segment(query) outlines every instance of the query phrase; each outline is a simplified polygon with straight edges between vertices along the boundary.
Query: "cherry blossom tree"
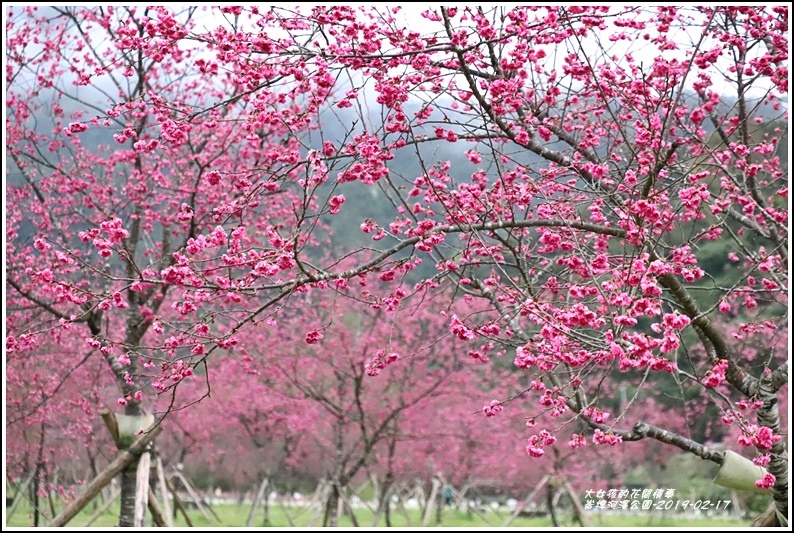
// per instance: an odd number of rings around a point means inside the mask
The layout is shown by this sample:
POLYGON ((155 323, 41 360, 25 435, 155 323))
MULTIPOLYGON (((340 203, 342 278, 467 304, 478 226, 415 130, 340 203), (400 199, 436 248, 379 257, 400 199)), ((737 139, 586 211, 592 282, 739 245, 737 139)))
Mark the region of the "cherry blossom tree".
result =
MULTIPOLYGON (((306 401, 286 396, 274 382, 274 377, 242 347, 238 346, 234 351, 219 358, 213 367, 211 395, 201 400, 201 409, 185 409, 174 412, 169 418, 169 431, 158 441, 158 447, 166 457, 171 457, 170 464, 182 463, 187 473, 197 467, 234 487, 242 487, 260 483, 264 476, 273 481, 303 474, 302 466, 298 461, 296 451, 301 440, 310 436, 315 421, 306 401)), ((183 397, 198 399, 206 395, 204 383, 198 380, 187 381, 180 391, 183 397)))
MULTIPOLYGON (((788 522, 788 464, 778 404, 787 381, 788 185, 787 174, 788 7, 784 6, 438 8, 407 16, 398 8, 319 7, 300 9, 227 6, 219 9, 115 8, 10 8, 7 19, 7 304, 20 310, 7 324, 6 349, 20 361, 57 328, 66 329, 107 362, 128 414, 138 414, 151 391, 168 400, 160 415, 196 400, 181 400, 179 383, 201 371, 210 394, 213 360, 262 328, 274 327, 291 298, 332 293, 354 308, 375 308, 397 323, 425 299, 450 301, 441 338, 452 333, 480 360, 506 351, 527 378, 527 418, 539 421, 526 443, 527 455, 540 458, 554 442, 622 447, 649 438, 721 464, 725 456, 689 429, 703 417, 741 430, 737 445, 751 447, 768 474, 756 483, 774 497, 774 523, 788 522), (648 404, 680 413, 684 423, 647 420, 648 404), (375 201, 384 206, 376 217, 358 215, 375 201)), ((322 325, 309 325, 300 335, 311 345, 323 341, 322 325)), ((79 354, 52 371, 65 376, 84 356, 79 354)), ((503 407, 507 393, 489 408, 503 407)))
MULTIPOLYGON (((173 284, 153 280, 161 274, 178 285, 186 273, 185 253, 228 243, 224 222, 240 215, 240 205, 267 199, 268 218, 275 223, 293 203, 292 193, 279 194, 276 173, 272 185, 260 184, 253 195, 250 174, 273 164, 288 172, 289 163, 276 161, 289 144, 278 141, 279 131, 289 131, 287 124, 235 129, 231 102, 211 110, 208 99, 229 97, 213 80, 213 71, 186 73, 177 66, 193 56, 169 39, 187 35, 182 26, 173 28, 174 17, 161 10, 159 22, 134 9, 49 8, 38 14, 34 8, 7 17, 8 93, 7 153, 13 172, 7 192, 7 305, 31 311, 9 326, 6 350, 21 357, 54 330, 66 329, 85 342, 84 352, 104 358, 121 392, 116 397, 128 416, 142 414, 145 388, 159 390, 193 372, 175 349, 185 345, 194 356, 203 353, 211 316, 194 320, 198 302, 187 292, 171 298, 173 284), (80 135, 93 126, 107 134, 94 139, 97 147, 86 147, 80 135), (231 177, 231 187, 220 186, 220 169, 249 169, 231 177), (189 126, 171 118, 200 110, 189 126), (169 32, 170 37, 151 37, 159 31, 169 32)), ((123 473, 121 525, 130 525, 135 485, 134 471, 123 473)), ((84 357, 76 355, 55 371, 59 375, 70 375, 84 357)), ((183 22, 191 21, 195 8, 181 14, 183 22)), ((244 230, 240 228, 230 239, 238 244, 244 230)), ((189 282, 203 283, 191 273, 189 282)), ((287 103, 282 112, 294 115, 287 103)))
POLYGON ((57 494, 72 497, 77 483, 83 480, 87 472, 94 475, 98 474, 101 463, 112 453, 108 448, 109 440, 101 428, 100 410, 104 403, 102 397, 114 393, 96 379, 105 367, 104 361, 88 357, 81 343, 70 342, 70 336, 61 336, 61 330, 56 332, 37 349, 21 354, 8 354, 6 361, 6 374, 5 443, 7 472, 11 478, 21 481, 32 477, 30 499, 33 505, 33 524, 42 525, 41 516, 53 518, 52 494, 57 494), (64 358, 74 358, 74 367, 63 370, 66 375, 51 371, 60 366, 64 358), (43 503, 42 496, 48 496, 50 506, 43 503))
POLYGON ((439 302, 424 301, 422 306, 409 309, 401 316, 383 309, 366 309, 351 313, 347 299, 321 293, 294 295, 278 316, 259 336, 241 341, 239 347, 249 350, 250 367, 258 371, 267 388, 302 405, 303 415, 312 421, 297 449, 318 458, 316 475, 330 481, 330 488, 325 505, 324 525, 336 526, 338 522, 337 512, 340 498, 345 500, 349 485, 371 465, 376 453, 405 434, 403 427, 411 420, 428 423, 424 417, 430 404, 458 404, 464 391, 477 391, 479 375, 472 370, 482 362, 467 355, 461 348, 462 342, 449 333, 439 336, 437 332, 445 330, 439 302), (310 332, 300 339, 295 339, 295 332, 310 332))

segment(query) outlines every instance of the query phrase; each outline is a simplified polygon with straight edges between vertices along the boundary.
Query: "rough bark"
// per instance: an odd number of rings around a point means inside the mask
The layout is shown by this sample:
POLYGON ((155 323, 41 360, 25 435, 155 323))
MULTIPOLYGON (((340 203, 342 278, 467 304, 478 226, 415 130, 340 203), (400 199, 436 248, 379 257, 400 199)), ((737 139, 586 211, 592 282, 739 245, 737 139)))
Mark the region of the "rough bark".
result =
POLYGON ((149 485, 148 490, 148 499, 147 504, 148 508, 151 513, 154 525, 158 527, 170 527, 167 522, 166 516, 161 509, 158 503, 153 490, 149 485))
POLYGON ((338 515, 339 495, 338 486, 336 483, 332 483, 329 488, 329 494, 326 503, 325 513, 323 523, 323 527, 338 527, 338 515))
MULTIPOLYGON (((773 506, 771 514, 778 527, 788 525, 788 495, 789 491, 788 474, 787 440, 784 435, 779 441, 773 444, 769 452, 772 460, 765 466, 769 473, 775 476, 776 480, 772 488, 773 506)), ((765 375, 759 380, 757 399, 764 404, 758 409, 757 418, 759 426, 769 427, 775 435, 781 435, 780 416, 778 405, 777 393, 782 386, 788 382, 788 363, 785 363, 775 371, 765 375)), ((763 453, 768 450, 758 450, 763 453)))

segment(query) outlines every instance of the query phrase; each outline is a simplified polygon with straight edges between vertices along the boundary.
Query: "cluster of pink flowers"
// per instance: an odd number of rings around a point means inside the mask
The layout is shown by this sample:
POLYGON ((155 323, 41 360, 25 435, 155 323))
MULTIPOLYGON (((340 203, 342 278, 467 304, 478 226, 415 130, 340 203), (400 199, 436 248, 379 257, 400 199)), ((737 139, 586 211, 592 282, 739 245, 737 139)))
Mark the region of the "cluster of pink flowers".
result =
POLYGON ((179 360, 175 362, 177 363, 171 365, 170 368, 171 373, 170 378, 173 382, 178 382, 187 377, 191 376, 193 372, 192 368, 183 360, 179 360))
POLYGON ((50 250, 52 246, 44 239, 40 238, 38 238, 34 240, 34 246, 38 251, 43 253, 48 250, 50 250))
POLYGON ((773 445, 781 440, 781 436, 775 435, 771 428, 764 426, 759 427, 755 425, 751 424, 742 429, 742 434, 738 439, 738 443, 744 446, 755 446, 761 449, 767 450, 771 449, 773 445))
POLYGON ((755 482, 755 486, 761 489, 770 489, 775 485, 776 477, 768 472, 764 474, 763 478, 755 482))
POLYGON ((123 397, 118 398, 117 403, 121 406, 125 406, 128 402, 133 400, 140 401, 144 398, 141 390, 138 390, 131 394, 129 394, 123 397))
POLYGON ((532 457, 542 457, 545 453, 543 446, 550 446, 556 443, 556 437, 546 430, 542 430, 538 435, 533 435, 528 438, 526 449, 527 453, 532 457))
POLYGON ((445 233, 441 232, 437 232, 432 234, 428 237, 418 242, 415 246, 416 249, 425 252, 430 252, 433 248, 439 244, 443 243, 445 238, 445 233))
POLYGON ((482 410, 488 418, 495 415, 503 410, 501 403, 497 400, 492 400, 489 405, 484 406, 482 410))
POLYGON ((72 136, 76 133, 80 133, 85 131, 89 128, 85 123, 79 122, 70 123, 68 127, 63 129, 63 133, 68 137, 72 136))
POLYGON ((459 339, 464 340, 473 340, 476 338, 476 334, 461 321, 457 315, 453 314, 450 321, 450 329, 452 333, 456 335, 459 339))
POLYGON ((306 334, 305 339, 306 344, 315 344, 324 338, 323 332, 319 330, 312 330, 306 334))
POLYGON ((458 139, 458 135, 454 131, 450 130, 446 130, 440 127, 436 127, 434 130, 435 135, 440 139, 444 139, 450 142, 456 142, 458 139))
MULTIPOLYGON (((544 390, 542 395, 539 400, 540 404, 545 407, 551 407, 551 416, 559 416, 568 410, 565 396, 561 392, 559 388, 555 386, 554 388, 550 389, 548 388, 544 390)), ((536 388, 534 381, 533 383, 533 388, 536 388)))
POLYGON ((678 192, 678 195, 686 209, 682 215, 680 220, 684 221, 694 220, 706 217, 704 214, 699 212, 702 202, 706 201, 711 197, 706 184, 700 184, 700 186, 683 189, 678 192))
POLYGON ((201 286, 204 282, 193 273, 189 266, 170 266, 161 271, 161 276, 164 282, 170 285, 186 285, 201 286))
POLYGON ((703 383, 707 387, 712 388, 716 387, 725 380, 725 372, 728 367, 728 360, 719 360, 710 371, 707 372, 707 376, 703 383))
POLYGON ((121 219, 117 218, 112 219, 101 223, 100 228, 94 228, 87 231, 81 231, 78 235, 83 242, 87 242, 92 241, 93 245, 99 250, 99 255, 104 258, 110 257, 112 253, 111 247, 120 244, 129 236, 128 230, 123 229, 121 219), (99 234, 104 232, 108 238, 101 238, 99 234))
POLYGON ((394 158, 394 154, 381 148, 379 138, 369 133, 362 133, 354 137, 354 141, 346 146, 343 151, 347 154, 360 156, 363 160, 355 163, 341 173, 338 178, 339 183, 359 180, 370 186, 389 174, 389 170, 383 162, 394 158))
POLYGON ((148 140, 141 140, 134 143, 133 147, 136 152, 152 152, 158 148, 160 143, 158 139, 150 139, 148 140))
POLYGON ((385 308, 387 315, 391 315, 399 306, 401 301, 406 297, 408 293, 401 287, 399 287, 389 295, 382 300, 383 304, 385 304, 385 308))
MULTIPOLYGON (((120 292, 114 292, 111 298, 114 307, 119 308, 128 308, 129 305, 120 292)), ((102 307, 102 303, 108 302, 108 300, 104 300, 100 305, 100 309, 102 307)))
POLYGON ((622 437, 614 434, 610 432, 603 432, 599 429, 596 429, 593 436, 593 442, 597 444, 605 444, 614 446, 622 442, 622 437))
POLYGON ((769 454, 763 454, 757 456, 753 459, 753 463, 759 466, 764 467, 769 463, 771 459, 771 455, 769 454))
POLYGON ((192 208, 188 204, 183 202, 177 215, 177 220, 184 222, 192 220, 194 214, 192 208))
POLYGON ((600 409, 593 406, 591 406, 582 411, 582 415, 591 419, 596 423, 600 424, 604 424, 609 418, 611 414, 604 412, 600 409))
POLYGON ((384 349, 380 349, 375 356, 373 356, 371 363, 367 363, 365 366, 365 371, 368 376, 377 376, 388 365, 393 363, 399 359, 399 354, 392 352, 386 353, 384 349))
POLYGON ((527 369, 531 367, 537 363, 537 358, 533 354, 528 351, 528 345, 524 346, 520 346, 516 348, 516 357, 514 361, 515 366, 522 369, 527 369))
POLYGON ((219 339, 215 342, 217 346, 223 349, 230 349, 237 345, 240 341, 235 337, 231 336, 223 339, 219 339))
POLYGON ((329 214, 337 214, 344 203, 345 199, 344 195, 338 195, 333 197, 329 201, 329 214))

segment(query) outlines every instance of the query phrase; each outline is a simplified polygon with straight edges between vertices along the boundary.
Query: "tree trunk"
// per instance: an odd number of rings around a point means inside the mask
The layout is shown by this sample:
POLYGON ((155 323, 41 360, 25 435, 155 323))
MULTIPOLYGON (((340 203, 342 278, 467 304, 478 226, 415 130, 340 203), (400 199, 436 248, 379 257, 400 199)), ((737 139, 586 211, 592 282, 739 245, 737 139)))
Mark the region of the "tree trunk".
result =
POLYGON ((343 486, 340 492, 340 497, 342 505, 342 508, 351 520, 352 526, 356 528, 359 527, 358 521, 357 519, 348 494, 348 486, 343 486))
POLYGON ((766 510, 752 522, 751 527, 781 527, 782 525, 779 519, 777 507, 775 502, 772 502, 766 510))
POLYGON ((440 526, 442 521, 442 515, 443 497, 443 493, 436 496, 436 526, 440 526))
POLYGON ((391 528, 389 513, 391 493, 392 493, 392 482, 387 478, 380 488, 378 500, 378 504, 373 521, 372 527, 377 527, 381 516, 384 516, 386 520, 386 526, 391 528))
POLYGON ((329 490, 329 494, 326 503, 325 515, 323 522, 323 527, 338 527, 339 486, 335 483, 332 483, 329 490))
MULTIPOLYGON (((98 474, 98 470, 96 464, 96 458, 91 452, 90 447, 87 451, 87 458, 89 463, 89 467, 91 474, 91 479, 95 478, 98 474)), ((99 497, 94 499, 92 503, 95 512, 100 506, 100 499, 103 507, 106 500, 104 492, 100 492, 99 497)))
POLYGON ((39 469, 40 465, 37 463, 35 474, 33 479, 33 483, 31 489, 31 500, 33 504, 34 518, 33 523, 34 527, 39 527, 40 514, 39 507, 39 469))
POLYGON ((765 375, 760 379, 756 398, 764 403, 757 411, 758 424, 770 428, 774 434, 784 436, 780 440, 774 443, 770 451, 771 459, 765 468, 769 473, 775 476, 775 482, 772 488, 773 506, 757 519, 775 527, 788 526, 789 474, 786 434, 781 430, 781 424, 778 403, 777 393, 788 381, 788 363, 785 363, 775 371, 765 375))
POLYGON ((32 496, 31 501, 33 502, 34 510, 34 527, 39 527, 40 516, 39 497, 39 488, 41 472, 45 469, 45 465, 43 459, 45 436, 45 427, 42 423, 40 438, 38 454, 32 488, 32 496))
POLYGON ((119 518, 119 527, 134 527, 136 491, 137 485, 137 471, 138 461, 136 460, 121 472, 121 504, 119 518))
POLYGON ((268 526, 270 523, 269 503, 269 499, 270 491, 267 491, 264 496, 263 522, 263 526, 268 526))
POLYGON ((329 494, 326 507, 323 525, 325 527, 337 527, 339 518, 341 501, 340 496, 340 488, 345 485, 340 466, 344 464, 344 435, 343 431, 344 421, 339 417, 337 417, 333 428, 335 445, 335 462, 337 470, 332 476, 330 481, 329 494))
POLYGON ((57 467, 54 471, 53 478, 51 482, 48 475, 45 470, 45 489, 47 492, 47 498, 51 515, 49 516, 53 517, 57 515, 55 504, 53 497, 52 490, 50 490, 50 487, 57 486, 58 482, 58 474, 57 467))
MULTIPOLYGON (((137 491, 137 471, 139 460, 135 460, 126 467, 121 473, 121 495, 120 500, 121 504, 119 514, 119 527, 135 527, 135 506, 137 491)), ((139 402, 131 401, 126 406, 125 411, 125 415, 132 416, 140 416, 143 414, 139 402)))
POLYGON ((554 527, 560 527, 555 511, 554 497, 556 493, 556 484, 549 482, 547 484, 547 505, 552 523, 554 527))

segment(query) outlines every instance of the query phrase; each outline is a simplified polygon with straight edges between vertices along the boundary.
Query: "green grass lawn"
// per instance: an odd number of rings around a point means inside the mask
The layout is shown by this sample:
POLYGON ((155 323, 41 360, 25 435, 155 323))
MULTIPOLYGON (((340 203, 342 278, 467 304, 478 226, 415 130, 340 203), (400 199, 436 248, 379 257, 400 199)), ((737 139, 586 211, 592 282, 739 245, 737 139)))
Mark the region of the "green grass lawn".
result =
MULTIPOLYGON (((745 521, 729 517, 695 518, 671 514, 663 515, 647 511, 623 515, 604 515, 593 512, 589 514, 593 527, 742 527, 750 525, 745 521)), ((278 506, 270 503, 270 522, 265 525, 263 509, 259 508, 252 526, 257 527, 267 526, 280 528, 309 526, 317 515, 317 509, 278 506)), ((212 509, 221 521, 207 520, 200 511, 193 509, 188 512, 194 527, 241 527, 245 525, 251 505, 215 504, 212 509)), ((484 513, 490 524, 476 513, 469 513, 455 509, 443 509, 441 527, 497 527, 503 524, 508 515, 504 512, 499 513, 489 510, 484 513)), ((392 510, 392 526, 397 527, 422 527, 421 510, 404 511, 399 507, 392 510)), ((31 527, 33 523, 32 508, 23 501, 10 519, 6 519, 5 527, 31 527)), ((91 527, 112 527, 118 525, 118 501, 117 501, 93 523, 91 527)), ((511 523, 509 527, 549 527, 553 525, 550 519, 542 517, 518 517, 511 523)), ((68 523, 66 527, 83 527, 96 509, 90 505, 68 523)), ((360 527, 372 527, 374 515, 367 507, 355 510, 360 527)), ((576 527, 571 516, 561 512, 559 518, 563 526, 576 527)), ((354 525, 348 516, 341 516, 339 526, 348 527, 354 525)), ((174 523, 174 527, 187 527, 186 521, 180 513, 174 523)), ((40 525, 46 526, 51 517, 40 517, 40 525)), ((432 514, 429 526, 435 528, 435 513, 432 514)), ((382 517, 377 527, 386 527, 382 517)), ((320 525, 321 517, 314 522, 315 527, 320 525)))

